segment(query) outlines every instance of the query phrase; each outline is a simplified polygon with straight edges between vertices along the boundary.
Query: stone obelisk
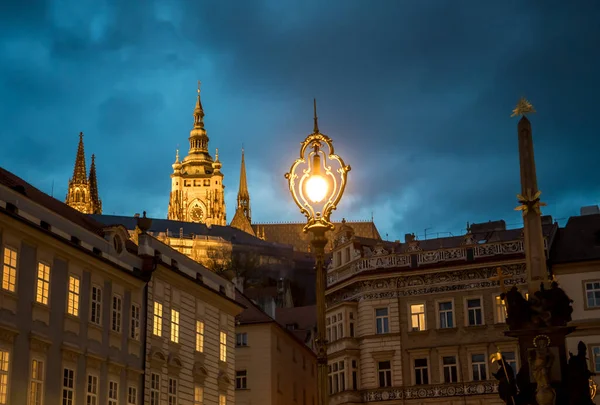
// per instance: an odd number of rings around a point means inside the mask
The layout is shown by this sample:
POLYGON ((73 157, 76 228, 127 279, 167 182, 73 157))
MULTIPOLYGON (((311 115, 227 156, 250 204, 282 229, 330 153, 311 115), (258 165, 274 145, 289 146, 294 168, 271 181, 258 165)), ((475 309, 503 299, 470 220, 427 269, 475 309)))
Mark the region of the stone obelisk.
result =
POLYGON ((522 97, 513 112, 513 116, 522 116, 518 123, 518 133, 520 168, 521 194, 516 195, 521 205, 515 209, 522 211, 524 224, 524 246, 528 279, 528 291, 530 295, 540 290, 540 285, 549 283, 544 244, 544 237, 542 228, 540 207, 546 205, 540 202, 540 191, 538 190, 531 124, 525 114, 535 112, 532 105, 522 97))

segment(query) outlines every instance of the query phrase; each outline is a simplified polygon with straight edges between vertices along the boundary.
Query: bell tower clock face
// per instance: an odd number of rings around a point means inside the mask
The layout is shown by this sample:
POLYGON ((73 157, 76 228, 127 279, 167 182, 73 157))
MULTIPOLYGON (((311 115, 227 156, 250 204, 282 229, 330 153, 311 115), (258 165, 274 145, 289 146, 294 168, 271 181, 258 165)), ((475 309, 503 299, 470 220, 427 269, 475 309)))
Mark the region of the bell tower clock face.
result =
POLYGON ((204 218, 204 216, 202 208, 197 204, 191 208, 190 213, 190 217, 191 221, 196 222, 202 222, 204 218))

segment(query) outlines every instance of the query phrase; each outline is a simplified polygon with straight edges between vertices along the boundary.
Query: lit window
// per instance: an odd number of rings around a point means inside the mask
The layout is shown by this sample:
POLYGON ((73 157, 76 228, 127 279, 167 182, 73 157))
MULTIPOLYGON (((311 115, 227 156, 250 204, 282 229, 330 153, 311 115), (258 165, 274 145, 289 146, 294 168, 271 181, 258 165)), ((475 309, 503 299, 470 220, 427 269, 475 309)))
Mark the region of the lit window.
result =
POLYGON ((102 289, 98 286, 94 285, 92 286, 91 301, 90 322, 91 322, 97 325, 101 325, 102 303, 102 289))
POLYGON ((483 325, 482 309, 481 300, 480 298, 474 298, 472 299, 467 299, 468 323, 469 326, 483 325))
POLYGON ((472 381, 483 381, 487 379, 486 368, 486 358, 484 354, 474 354, 471 356, 472 364, 472 381))
POLYGON ((128 395, 127 397, 128 405, 137 405, 137 387, 131 386, 129 386, 128 389, 128 395))
POLYGON ((130 338, 137 340, 141 339, 140 338, 140 306, 137 304, 132 304, 131 309, 131 319, 130 338))
POLYGON ((204 344, 204 322, 200 321, 196 321, 196 351, 201 352, 203 352, 204 344))
POLYGON ((43 263, 39 262, 38 265, 37 283, 36 290, 36 302, 41 304, 48 305, 49 296, 50 274, 50 267, 43 263))
POLYGON ((115 381, 109 381, 108 400, 108 405, 117 405, 118 401, 118 383, 115 381))
POLYGON ((121 297, 117 295, 113 295, 112 303, 111 326, 111 330, 120 334, 121 330, 121 326, 122 306, 122 302, 121 297))
POLYGON ((4 350, 0 350, 0 404, 4 405, 8 403, 8 384, 9 374, 10 356, 9 352, 4 350))
POLYGON ((219 397, 219 405, 226 405, 226 396, 222 394, 220 394, 219 397))
POLYGON ((495 305, 496 319, 497 323, 502 323, 506 322, 507 315, 506 306, 504 301, 501 297, 500 295, 496 295, 495 298, 495 305))
POLYGON ((389 387, 392 385, 391 374, 391 361, 379 361, 378 364, 378 369, 379 387, 389 387))
POLYGON ((236 346, 240 347, 241 346, 246 346, 248 345, 247 340, 247 333, 237 333, 236 336, 236 346))
POLYGON ((445 383, 454 383, 458 382, 458 372, 456 356, 443 356, 442 359, 443 370, 444 380, 445 383))
POLYGON ((194 388, 194 405, 202 405, 203 401, 203 387, 196 385, 194 388))
POLYGON ((412 331, 421 331, 425 330, 425 304, 414 304, 410 305, 411 317, 411 323, 412 331))
POLYGON ((160 375, 155 373, 151 373, 150 400, 150 405, 159 405, 160 399, 160 375))
POLYGON ((600 307, 600 281, 594 281, 592 282, 586 282, 585 285, 586 294, 587 302, 587 308, 593 308, 600 307))
POLYGON ((63 380, 62 401, 62 405, 74 405, 74 370, 66 368, 64 368, 63 373, 63 380))
POLYGON ((17 251, 9 247, 5 247, 4 250, 3 260, 2 283, 2 288, 11 292, 15 292, 16 287, 17 255, 17 251))
POLYGON ((415 385, 425 385, 429 384, 428 377, 428 363, 426 357, 421 359, 415 359, 414 361, 415 381, 415 385))
POLYGON ((162 318, 163 308, 161 303, 155 301, 154 306, 153 327, 153 334, 159 336, 163 335, 162 334, 162 318))
POLYGON ((446 302, 441 302, 438 304, 439 322, 439 327, 443 329, 444 328, 454 328, 453 315, 453 304, 451 300, 446 302))
POLYGON ((37 359, 33 359, 32 362, 31 376, 29 405, 41 405, 42 403, 43 392, 44 376, 44 362, 37 359))
POLYGON ((334 394, 345 390, 345 364, 343 360, 342 361, 331 363, 328 368, 329 370, 329 390, 330 394, 334 394))
POLYGON ((88 375, 87 384, 86 405, 98 405, 98 377, 94 375, 88 375))
POLYGON ((169 378, 168 395, 168 405, 177 405, 177 390, 178 392, 177 380, 173 378, 169 378))
POLYGON ((78 316, 79 307, 80 289, 80 281, 78 277, 70 275, 69 278, 67 308, 67 313, 74 316, 78 316))
POLYGON ((236 371, 236 389, 246 389, 247 387, 247 372, 246 370, 242 370, 240 371, 236 371))
POLYGON ((376 320, 376 333, 379 334, 389 333, 389 326, 388 309, 386 308, 379 308, 375 310, 376 320))
POLYGON ((171 312, 171 329, 170 333, 171 337, 171 341, 178 343, 179 341, 179 311, 172 309, 171 312))
POLYGON ((220 334, 220 361, 225 362, 226 362, 227 356, 227 336, 226 332, 221 331, 220 334))

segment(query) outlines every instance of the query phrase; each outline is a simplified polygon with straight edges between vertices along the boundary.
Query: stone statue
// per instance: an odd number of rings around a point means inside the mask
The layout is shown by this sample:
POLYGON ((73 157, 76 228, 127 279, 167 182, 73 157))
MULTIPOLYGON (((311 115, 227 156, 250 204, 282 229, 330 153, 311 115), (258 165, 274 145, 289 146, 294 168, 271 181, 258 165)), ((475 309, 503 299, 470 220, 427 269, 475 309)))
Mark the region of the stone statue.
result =
POLYGON ((589 379, 596 374, 589 371, 587 361, 587 347, 581 340, 578 345, 578 352, 576 356, 571 353, 568 365, 568 384, 570 396, 570 405, 590 405, 594 404, 591 395, 590 384, 589 379))
POLYGON ((540 335, 535 337, 533 342, 535 347, 536 348, 529 353, 529 362, 534 379, 536 381, 537 385, 535 396, 538 405, 555 405, 556 394, 550 383, 550 372, 554 359, 553 354, 549 351, 548 347, 550 340, 546 335, 540 335))
POLYGON ((529 302, 521 295, 516 286, 514 286, 507 292, 502 294, 501 297, 506 302, 507 308, 507 323, 509 326, 510 330, 522 329, 528 327, 531 319, 531 311, 529 302))
POLYGON ((545 291, 546 299, 549 305, 548 309, 552 315, 551 322, 552 326, 563 326, 572 320, 571 314, 572 316, 573 309, 571 305, 573 302, 559 286, 557 282, 553 281, 551 284, 551 289, 545 291))
POLYGON ((500 398, 508 405, 516 405, 515 399, 517 394, 517 387, 514 374, 512 367, 506 364, 502 356, 498 353, 493 355, 493 360, 497 360, 499 367, 498 371, 492 375, 499 381, 498 391, 500 398))

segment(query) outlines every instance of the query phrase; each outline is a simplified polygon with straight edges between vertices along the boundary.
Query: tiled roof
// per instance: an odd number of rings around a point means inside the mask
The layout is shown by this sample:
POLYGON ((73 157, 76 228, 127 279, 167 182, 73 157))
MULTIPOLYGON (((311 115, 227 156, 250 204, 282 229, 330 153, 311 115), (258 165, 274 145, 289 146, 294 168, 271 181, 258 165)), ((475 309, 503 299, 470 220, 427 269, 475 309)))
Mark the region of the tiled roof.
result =
POLYGON ((19 192, 29 199, 51 211, 65 218, 91 232, 104 236, 103 228, 104 224, 70 207, 64 203, 46 194, 12 173, 0 167, 0 184, 19 192))
POLYGON ((245 295, 236 289, 236 300, 247 308, 238 316, 238 320, 240 324, 245 325, 243 324, 263 323, 274 322, 273 318, 272 318, 260 309, 261 308, 245 295))
POLYGON ((563 263, 592 260, 600 260, 600 214, 589 215, 570 217, 565 227, 559 229, 554 244, 552 251, 551 258, 551 263, 563 263))
MULTIPOLYGON (((311 233, 304 233, 303 230, 305 223, 266 223, 264 224, 252 224, 255 230, 259 227, 264 231, 266 240, 273 242, 291 245, 298 251, 309 251, 311 237, 311 233)), ((381 239, 378 231, 374 223, 370 221, 362 222, 345 222, 354 229, 355 235, 360 236, 377 239, 381 239)), ((330 240, 326 249, 332 248, 331 240, 334 233, 343 224, 340 222, 334 222, 336 229, 328 234, 330 240)))
POLYGON ((297 329, 306 330, 310 330, 316 326, 317 314, 316 305, 312 305, 308 306, 287 308, 277 308, 275 314, 276 321, 283 326, 295 324, 297 325, 297 329))

